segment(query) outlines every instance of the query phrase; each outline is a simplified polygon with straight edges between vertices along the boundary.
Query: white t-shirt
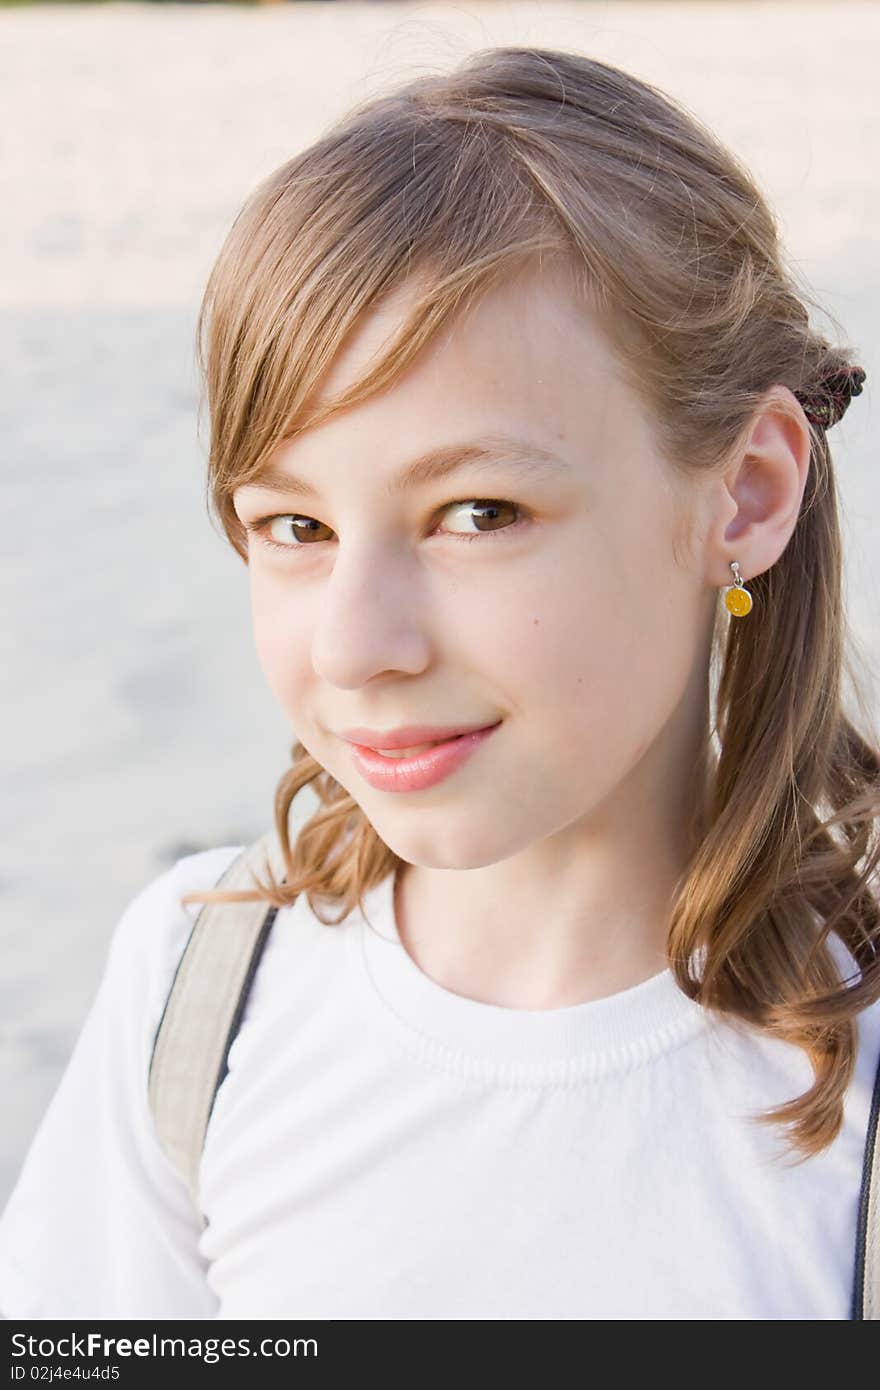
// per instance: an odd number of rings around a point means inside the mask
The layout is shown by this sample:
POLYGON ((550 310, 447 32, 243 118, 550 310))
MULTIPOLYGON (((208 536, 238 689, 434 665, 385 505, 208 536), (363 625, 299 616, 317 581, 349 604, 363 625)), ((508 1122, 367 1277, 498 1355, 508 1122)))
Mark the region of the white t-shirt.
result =
POLYGON ((830 1148, 799 1166, 784 1158, 781 1130, 748 1123, 747 1115, 803 1093, 813 1076, 801 1049, 711 1019, 677 988, 669 971, 607 998, 551 1011, 506 1009, 451 993, 424 974, 398 941, 390 874, 341 925, 320 924, 303 897, 276 917, 209 1124, 200 1179, 208 1226, 201 1232, 185 1187, 157 1142, 148 1109, 147 1078, 154 1031, 198 907, 178 904, 181 892, 213 885, 240 846, 188 855, 132 900, 116 927, 96 998, 0 1221, 0 1308, 7 1318, 568 1319, 848 1319, 861 1173, 880 1032, 880 1006, 859 1015, 860 1049, 841 1134, 830 1148))

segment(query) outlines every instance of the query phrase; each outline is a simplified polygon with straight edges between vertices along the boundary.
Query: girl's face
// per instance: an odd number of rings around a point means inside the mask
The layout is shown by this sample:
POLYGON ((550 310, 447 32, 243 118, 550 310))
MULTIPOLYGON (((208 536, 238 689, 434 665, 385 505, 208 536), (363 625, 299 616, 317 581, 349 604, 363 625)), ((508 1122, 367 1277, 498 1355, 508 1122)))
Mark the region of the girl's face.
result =
MULTIPOLYGON (((677 542, 694 497, 660 460, 643 407, 619 376, 607 342, 560 276, 523 274, 495 289, 447 328, 390 389, 304 433, 280 448, 271 463, 300 484, 239 487, 233 503, 248 532, 248 555, 256 649, 267 680, 301 743, 356 800, 384 842, 404 861, 440 868, 472 868, 498 862, 552 836, 570 837, 606 825, 612 804, 622 814, 668 815, 677 784, 690 767, 703 708, 705 669, 717 593, 677 542), (501 725, 456 772, 431 787, 405 792, 376 789, 366 781, 341 731, 359 725, 386 732, 403 725, 490 725, 501 725), (394 482, 418 457, 463 454, 466 445, 475 455, 453 471, 399 490, 394 482)), ((350 382, 399 321, 405 293, 400 291, 362 323, 321 387, 332 395, 350 382)))

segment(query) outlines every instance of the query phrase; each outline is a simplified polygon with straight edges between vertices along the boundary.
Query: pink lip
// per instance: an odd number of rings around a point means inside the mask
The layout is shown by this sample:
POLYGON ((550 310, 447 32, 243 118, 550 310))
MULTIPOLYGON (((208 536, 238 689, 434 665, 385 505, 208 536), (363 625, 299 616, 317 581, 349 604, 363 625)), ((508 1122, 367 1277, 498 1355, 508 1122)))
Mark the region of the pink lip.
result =
POLYGON ((394 750, 417 746, 425 743, 446 741, 462 735, 478 731, 488 726, 469 725, 448 726, 403 726, 385 732, 361 727, 352 728, 341 731, 340 737, 351 743, 373 749, 394 750))
POLYGON ((353 744, 353 756, 365 780, 375 789, 395 792, 420 790, 437 784, 461 766, 497 728, 497 724, 441 742, 433 748, 407 758, 395 758, 387 757, 368 746, 353 744))

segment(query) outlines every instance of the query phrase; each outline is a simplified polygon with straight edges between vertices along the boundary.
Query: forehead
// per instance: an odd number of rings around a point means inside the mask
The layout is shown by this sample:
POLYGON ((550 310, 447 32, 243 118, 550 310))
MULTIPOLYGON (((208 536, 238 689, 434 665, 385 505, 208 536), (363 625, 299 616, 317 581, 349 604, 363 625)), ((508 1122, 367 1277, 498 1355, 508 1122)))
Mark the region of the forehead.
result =
MULTIPOLYGON (((386 495, 450 473, 456 460, 490 466, 494 460, 518 470, 517 478, 547 478, 553 466, 572 473, 588 458, 594 467, 602 454, 622 445, 620 431, 631 434, 641 423, 598 320, 576 295, 570 276, 554 269, 539 274, 530 269, 504 279, 452 316, 390 385, 283 442, 246 486, 307 496, 350 487, 354 471, 386 495)), ((397 334, 420 287, 416 284, 400 286, 363 317, 322 379, 316 403, 335 397, 362 379, 397 334)))
MULTIPOLYGON (((531 265, 509 273, 497 285, 481 289, 476 296, 462 305, 426 344, 394 386, 412 385, 418 389, 443 386, 447 381, 459 392, 475 372, 480 388, 488 381, 501 387, 506 380, 518 391, 522 378, 555 374, 571 360, 572 334, 577 338, 577 374, 614 374, 616 364, 611 346, 601 329, 596 315, 576 292, 571 274, 564 266, 551 265, 540 271, 531 265)), ((414 302, 424 287, 417 278, 396 287, 368 312, 343 345, 321 383, 317 399, 319 403, 342 392, 356 382, 381 358, 408 318, 414 302)))

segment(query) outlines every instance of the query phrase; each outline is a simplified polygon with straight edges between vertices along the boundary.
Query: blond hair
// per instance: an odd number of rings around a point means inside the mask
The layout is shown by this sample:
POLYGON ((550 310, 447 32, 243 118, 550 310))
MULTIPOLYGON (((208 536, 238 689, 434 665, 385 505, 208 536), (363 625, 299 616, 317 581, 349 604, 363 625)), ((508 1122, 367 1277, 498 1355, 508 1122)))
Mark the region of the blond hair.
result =
MULTIPOLYGON (((450 73, 425 75, 356 108, 258 186, 238 215, 210 275, 199 318, 199 358, 211 420, 208 496, 227 537, 246 562, 248 544, 232 505, 233 490, 254 478, 281 442, 390 384, 447 319, 518 266, 558 259, 599 316, 631 382, 652 411, 661 453, 684 478, 724 465, 772 384, 810 392, 825 373, 853 362, 810 326, 806 295, 785 265, 773 216, 747 171, 694 117, 648 83, 583 55, 524 47, 500 47, 475 53, 450 73), (319 409, 309 408, 318 384, 360 317, 405 280, 420 290, 398 336, 363 380, 319 409)), ((812 424, 810 470, 795 531, 775 566, 749 580, 757 616, 730 622, 719 603, 712 655, 718 671, 717 714, 702 751, 712 769, 705 828, 671 905, 667 952, 679 988, 704 1007, 802 1047, 811 1061, 815 1080, 805 1094, 753 1118, 790 1127, 790 1144, 805 1158, 829 1145, 839 1131, 857 1050, 856 1014, 880 998, 880 905, 872 884, 878 865, 879 752, 843 711, 841 685, 846 660, 841 538, 834 476, 825 431, 812 424), (828 946, 831 932, 847 947, 860 973, 843 978, 828 946)), ((326 925, 341 921, 402 861, 381 839, 353 799, 298 742, 275 794, 274 819, 287 867, 283 882, 256 879, 254 891, 188 893, 185 902, 264 900, 281 908, 303 893, 326 925), (290 805, 312 783, 321 804, 290 844, 290 805), (339 908, 332 920, 317 899, 339 908)))

